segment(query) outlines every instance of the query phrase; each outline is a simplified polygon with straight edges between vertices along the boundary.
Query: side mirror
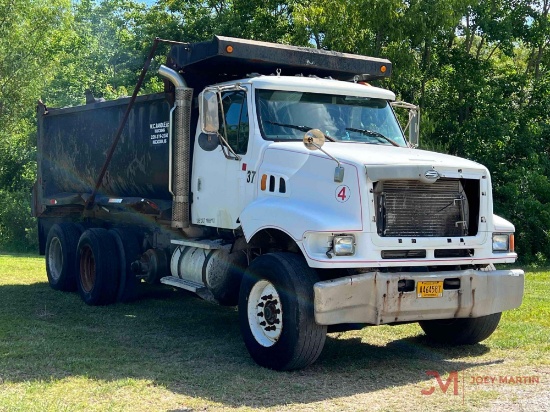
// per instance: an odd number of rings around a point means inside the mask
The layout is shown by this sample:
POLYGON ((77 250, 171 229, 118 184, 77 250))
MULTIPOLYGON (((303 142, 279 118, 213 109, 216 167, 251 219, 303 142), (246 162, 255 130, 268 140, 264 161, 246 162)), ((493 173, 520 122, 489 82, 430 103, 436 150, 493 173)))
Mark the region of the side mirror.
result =
POLYGON ((200 121, 201 132, 208 134, 217 134, 219 127, 219 118, 218 112, 219 106, 218 99, 218 95, 216 91, 206 89, 201 94, 199 99, 200 121))
POLYGON ((420 111, 418 107, 415 109, 409 109, 409 140, 411 144, 416 148, 419 144, 419 137, 420 115, 420 111))
POLYGON ((220 144, 220 140, 217 134, 211 134, 201 133, 198 138, 198 144, 200 148, 207 152, 215 150, 220 144))
POLYGON ((304 134, 303 142, 306 148, 310 150, 316 150, 321 148, 325 142, 325 135, 318 129, 312 129, 304 134))
POLYGON ((402 129, 406 129, 408 125, 408 139, 413 147, 417 147, 419 143, 419 137, 420 115, 420 107, 410 103, 399 101, 394 101, 389 104, 394 108, 403 108, 408 110, 408 121, 407 126, 402 129))

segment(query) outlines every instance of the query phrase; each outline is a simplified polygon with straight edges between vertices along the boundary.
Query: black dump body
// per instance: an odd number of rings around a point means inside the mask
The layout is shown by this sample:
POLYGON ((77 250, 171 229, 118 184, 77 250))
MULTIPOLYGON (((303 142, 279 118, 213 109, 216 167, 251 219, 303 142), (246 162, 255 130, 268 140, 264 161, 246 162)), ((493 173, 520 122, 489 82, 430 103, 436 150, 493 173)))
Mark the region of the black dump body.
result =
POLYGON ((354 79, 367 81, 385 78, 391 75, 392 66, 389 60, 311 48, 292 46, 219 36, 215 36, 213 40, 199 43, 177 45, 173 46, 166 65, 181 72, 191 88, 201 89, 207 85, 237 79, 244 78, 249 75, 259 74, 268 75, 275 74, 280 68, 282 76, 290 76, 301 75, 306 76, 329 77, 341 80, 353 81, 354 79))
MULTIPOLYGON (((35 188, 35 215, 41 215, 47 206, 56 209, 61 205, 83 206, 87 197, 91 194, 112 142, 114 134, 129 103, 129 97, 112 101, 89 104, 71 108, 44 110, 44 106, 38 107, 38 179, 35 188)), ((170 105, 164 93, 138 97, 132 110, 103 182, 99 189, 97 202, 121 203, 139 198, 150 199, 158 203, 171 202, 171 196, 168 190, 168 125, 170 105)))

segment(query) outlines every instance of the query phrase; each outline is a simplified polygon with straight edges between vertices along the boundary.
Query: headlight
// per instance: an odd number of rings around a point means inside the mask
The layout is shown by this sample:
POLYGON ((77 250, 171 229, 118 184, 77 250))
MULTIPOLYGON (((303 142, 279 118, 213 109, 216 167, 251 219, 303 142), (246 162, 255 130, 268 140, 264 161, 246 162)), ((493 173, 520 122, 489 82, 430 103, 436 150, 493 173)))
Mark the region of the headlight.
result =
POLYGON ((492 248, 493 252, 513 252, 514 248, 514 234, 502 234, 494 233, 492 237, 492 248))
POLYGON ((347 256, 355 254, 355 241, 354 236, 350 235, 344 236, 335 236, 333 239, 333 249, 334 255, 339 256, 347 256))

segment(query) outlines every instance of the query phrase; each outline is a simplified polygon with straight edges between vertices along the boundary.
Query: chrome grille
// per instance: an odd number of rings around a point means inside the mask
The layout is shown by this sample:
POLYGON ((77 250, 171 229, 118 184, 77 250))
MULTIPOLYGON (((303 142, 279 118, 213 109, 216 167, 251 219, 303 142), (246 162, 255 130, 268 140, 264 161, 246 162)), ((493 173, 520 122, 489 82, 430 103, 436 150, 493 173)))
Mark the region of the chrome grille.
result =
POLYGON ((460 180, 452 179, 440 179, 433 183, 424 183, 417 181, 386 181, 375 184, 375 196, 377 207, 377 228, 379 236, 392 237, 450 237, 467 235, 468 209, 468 203, 460 180))

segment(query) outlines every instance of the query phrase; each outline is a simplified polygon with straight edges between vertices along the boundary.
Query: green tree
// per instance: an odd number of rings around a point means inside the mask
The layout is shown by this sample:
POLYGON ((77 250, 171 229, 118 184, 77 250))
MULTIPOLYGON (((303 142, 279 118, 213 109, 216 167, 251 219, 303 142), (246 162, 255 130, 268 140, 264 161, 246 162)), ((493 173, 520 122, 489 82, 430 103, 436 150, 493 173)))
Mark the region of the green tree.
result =
POLYGON ((30 217, 29 192, 34 179, 35 159, 34 109, 39 96, 53 76, 58 67, 57 53, 64 41, 71 19, 70 0, 0 0, 0 125, 0 204, 0 249, 31 248, 36 244, 35 236, 28 236, 32 231, 34 226, 30 217))
POLYGON ((71 25, 71 29, 58 53, 59 66, 54 78, 50 83, 45 98, 50 104, 59 106, 81 104, 85 102, 84 91, 89 88, 95 96, 110 99, 130 94, 135 83, 144 59, 141 55, 141 44, 136 32, 146 10, 146 5, 128 0, 106 0, 99 3, 92 0, 81 0, 73 5, 72 13, 74 17, 71 25))

